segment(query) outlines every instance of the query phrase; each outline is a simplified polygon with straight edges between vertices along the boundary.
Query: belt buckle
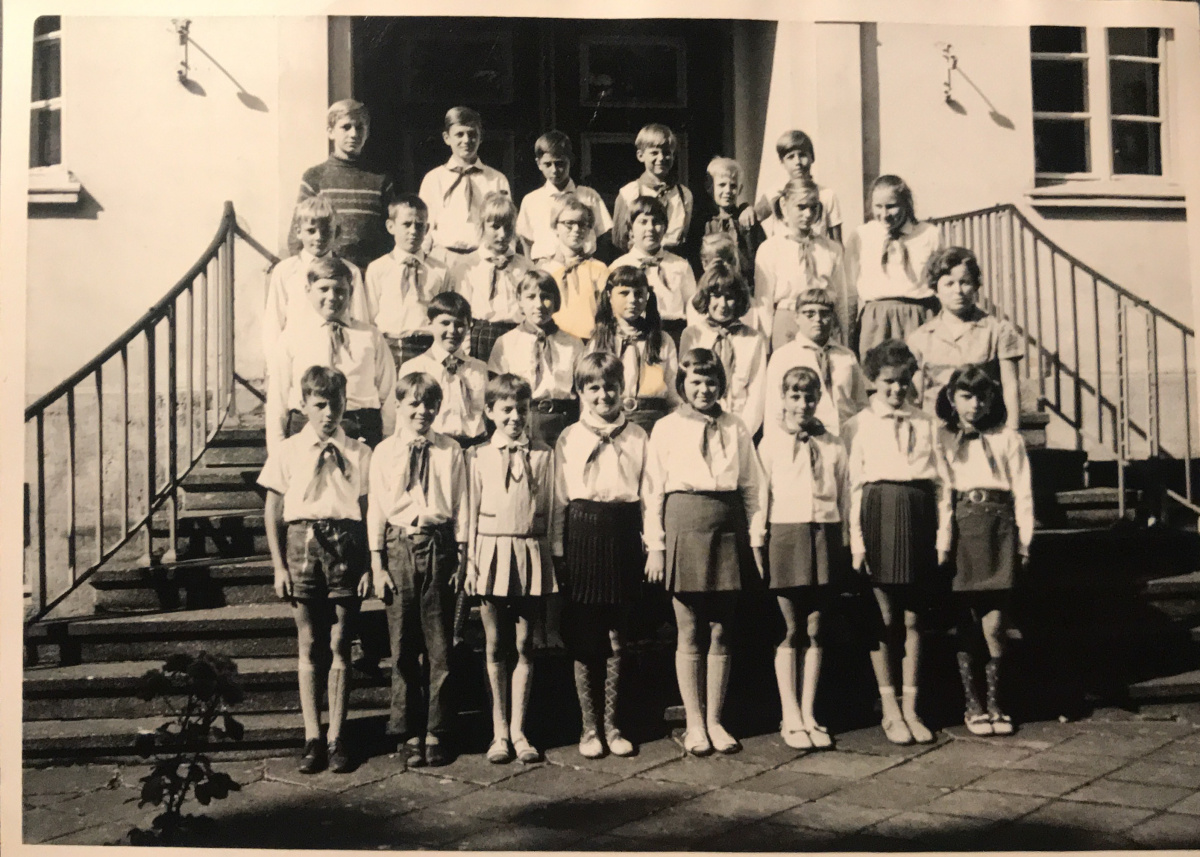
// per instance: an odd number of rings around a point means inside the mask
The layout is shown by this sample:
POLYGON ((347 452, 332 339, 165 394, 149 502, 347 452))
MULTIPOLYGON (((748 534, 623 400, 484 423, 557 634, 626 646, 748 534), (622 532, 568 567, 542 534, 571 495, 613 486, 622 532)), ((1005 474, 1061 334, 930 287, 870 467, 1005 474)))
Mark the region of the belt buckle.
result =
POLYGON ((553 399, 543 399, 534 401, 535 410, 540 413, 545 414, 553 414, 554 404, 553 399))
POLYGON ((638 398, 634 397, 625 397, 622 401, 622 408, 627 413, 631 413, 637 411, 639 406, 638 398))
POLYGON ((967 500, 972 503, 979 504, 986 502, 986 491, 983 489, 975 488, 967 492, 967 500))

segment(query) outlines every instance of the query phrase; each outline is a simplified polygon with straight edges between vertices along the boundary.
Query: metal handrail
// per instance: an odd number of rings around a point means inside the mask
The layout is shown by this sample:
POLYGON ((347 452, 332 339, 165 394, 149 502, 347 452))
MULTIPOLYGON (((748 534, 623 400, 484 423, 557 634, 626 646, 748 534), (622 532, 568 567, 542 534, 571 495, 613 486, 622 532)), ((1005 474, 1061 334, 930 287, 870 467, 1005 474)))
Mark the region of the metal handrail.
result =
POLYGON ((26 533, 26 578, 33 600, 26 614, 27 626, 44 618, 141 531, 147 532, 145 558, 152 562, 150 530, 154 515, 166 504, 169 545, 163 560, 174 560, 178 489, 224 423, 234 403, 235 384, 240 380, 234 369, 235 245, 239 237, 271 263, 279 260, 239 228, 232 203, 226 201, 216 235, 187 272, 156 304, 89 362, 25 409, 27 435, 32 430, 31 486, 27 483, 26 533), (82 503, 93 532, 89 539, 80 518, 80 486, 89 493, 82 503), (80 415, 95 399, 93 420, 80 415), (65 429, 56 428, 65 407, 65 429))
POLYGON ((1003 204, 931 220, 938 226, 943 244, 964 245, 975 252, 985 276, 980 301, 988 310, 1014 324, 1023 339, 1027 358, 1036 354, 1036 361, 1023 360, 1023 370, 1028 378, 1036 371, 1040 401, 1074 431, 1077 448, 1083 449, 1084 439, 1113 448, 1117 464, 1120 512, 1124 513, 1126 466, 1135 457, 1175 459, 1182 461, 1184 474, 1178 484, 1165 486, 1164 495, 1195 506, 1192 481, 1193 431, 1191 363, 1195 346, 1194 330, 1102 274, 1050 240, 1013 204, 1003 204), (1167 420, 1163 414, 1164 357, 1175 356, 1182 385, 1182 407, 1167 408, 1167 420), (1144 342, 1145 366, 1141 372, 1133 366, 1135 340, 1144 342), (1144 395, 1137 395, 1134 382, 1144 383, 1144 395), (1143 327, 1136 328, 1130 313, 1139 316, 1143 327))

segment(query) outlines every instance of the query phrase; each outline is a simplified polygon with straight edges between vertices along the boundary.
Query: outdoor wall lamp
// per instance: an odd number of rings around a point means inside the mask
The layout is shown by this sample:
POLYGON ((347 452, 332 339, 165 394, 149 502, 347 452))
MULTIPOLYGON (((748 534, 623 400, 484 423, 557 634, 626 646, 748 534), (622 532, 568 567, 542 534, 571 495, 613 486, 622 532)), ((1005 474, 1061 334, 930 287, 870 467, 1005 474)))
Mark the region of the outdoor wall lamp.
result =
POLYGON ((177 70, 177 79, 183 85, 187 86, 189 71, 189 59, 188 54, 190 19, 171 19, 178 37, 182 55, 179 68, 177 70))
POLYGON ((947 43, 943 48, 942 53, 946 63, 946 79, 944 83, 944 99, 947 104, 954 104, 954 99, 952 93, 952 79, 953 73, 957 68, 957 57, 952 52, 952 45, 947 43))

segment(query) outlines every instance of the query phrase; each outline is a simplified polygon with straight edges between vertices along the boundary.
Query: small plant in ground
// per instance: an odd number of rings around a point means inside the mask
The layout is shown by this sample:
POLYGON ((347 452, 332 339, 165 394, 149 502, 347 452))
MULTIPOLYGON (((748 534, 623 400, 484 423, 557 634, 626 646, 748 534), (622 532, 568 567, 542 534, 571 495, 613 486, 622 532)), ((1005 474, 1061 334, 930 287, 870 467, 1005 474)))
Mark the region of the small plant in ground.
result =
POLYGON ((178 653, 167 658, 161 669, 148 670, 143 676, 138 695, 143 700, 163 699, 169 708, 170 719, 153 731, 139 734, 134 745, 141 757, 154 759, 149 773, 140 779, 142 785, 139 807, 150 805, 163 808, 153 819, 150 829, 132 828, 129 833, 129 843, 136 845, 158 845, 171 843, 187 830, 199 833, 213 821, 203 816, 183 815, 182 808, 190 796, 204 807, 242 787, 227 774, 213 770, 206 752, 214 741, 227 740, 240 741, 244 733, 244 726, 231 715, 230 708, 243 700, 235 663, 229 658, 202 652, 196 655, 178 653))

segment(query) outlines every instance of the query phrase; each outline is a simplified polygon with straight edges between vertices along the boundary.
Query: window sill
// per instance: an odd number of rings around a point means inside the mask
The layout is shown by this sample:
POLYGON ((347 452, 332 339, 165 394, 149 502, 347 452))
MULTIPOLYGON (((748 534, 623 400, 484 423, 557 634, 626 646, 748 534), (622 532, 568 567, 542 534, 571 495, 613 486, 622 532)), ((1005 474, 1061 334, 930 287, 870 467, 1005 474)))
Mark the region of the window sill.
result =
POLYGON ((32 205, 73 205, 78 204, 83 186, 71 171, 60 165, 50 167, 32 168, 29 172, 29 180, 28 203, 32 205))
POLYGON ((1025 196, 1034 208, 1100 208, 1123 209, 1183 209, 1187 206, 1183 188, 1174 183, 1133 179, 1116 181, 1057 179, 1038 179, 1048 183, 1026 191, 1025 196))

